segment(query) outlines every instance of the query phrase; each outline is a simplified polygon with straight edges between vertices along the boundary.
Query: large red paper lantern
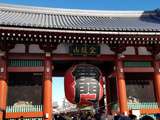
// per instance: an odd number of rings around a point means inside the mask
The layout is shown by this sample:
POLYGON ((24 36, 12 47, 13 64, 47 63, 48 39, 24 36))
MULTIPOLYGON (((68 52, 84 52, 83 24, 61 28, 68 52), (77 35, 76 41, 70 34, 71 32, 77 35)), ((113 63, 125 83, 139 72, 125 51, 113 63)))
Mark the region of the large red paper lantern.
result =
POLYGON ((65 75, 65 79, 64 83, 65 87, 65 95, 68 101, 74 104, 87 105, 91 105, 97 103, 103 96, 103 79, 102 74, 99 68, 95 66, 88 64, 77 64, 68 69, 65 75))

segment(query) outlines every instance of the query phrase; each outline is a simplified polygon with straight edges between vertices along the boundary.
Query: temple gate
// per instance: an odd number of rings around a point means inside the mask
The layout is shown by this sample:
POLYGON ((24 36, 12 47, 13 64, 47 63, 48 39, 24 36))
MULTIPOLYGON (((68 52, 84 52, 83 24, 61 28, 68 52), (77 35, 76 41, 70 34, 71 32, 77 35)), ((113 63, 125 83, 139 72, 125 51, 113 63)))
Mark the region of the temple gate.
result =
POLYGON ((141 12, 142 11, 133 12, 129 11, 125 12, 96 11, 74 10, 51 9, 43 8, 37 8, 7 5, 0 5, 0 119, 33 118, 38 119, 51 120, 54 113, 52 113, 52 77, 59 76, 64 76, 67 69, 76 64, 85 63, 95 65, 101 70, 105 79, 105 86, 106 92, 104 98, 106 98, 106 105, 105 110, 110 114, 118 111, 119 113, 129 114, 135 110, 139 110, 141 115, 148 114, 160 113, 159 102, 160 104, 160 63, 159 59, 160 43, 160 32, 159 11, 141 12))

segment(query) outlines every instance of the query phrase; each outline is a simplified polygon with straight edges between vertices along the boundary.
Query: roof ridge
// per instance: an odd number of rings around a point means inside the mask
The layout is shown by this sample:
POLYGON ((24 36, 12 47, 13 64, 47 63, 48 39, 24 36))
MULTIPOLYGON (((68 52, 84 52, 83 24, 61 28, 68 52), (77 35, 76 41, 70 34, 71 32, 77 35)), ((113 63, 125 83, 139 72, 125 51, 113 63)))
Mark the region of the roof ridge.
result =
POLYGON ((106 17, 104 16, 109 17, 138 17, 142 15, 142 14, 145 15, 150 15, 155 13, 153 12, 146 12, 146 13, 143 11, 124 11, 114 10, 116 11, 110 10, 90 10, 74 9, 70 9, 58 8, 54 8, 40 7, 34 6, 18 5, 10 4, 0 3, 0 9, 3 10, 12 11, 32 13, 49 14, 55 14, 70 15, 74 15, 78 16, 76 15, 83 16, 99 16, 106 17))

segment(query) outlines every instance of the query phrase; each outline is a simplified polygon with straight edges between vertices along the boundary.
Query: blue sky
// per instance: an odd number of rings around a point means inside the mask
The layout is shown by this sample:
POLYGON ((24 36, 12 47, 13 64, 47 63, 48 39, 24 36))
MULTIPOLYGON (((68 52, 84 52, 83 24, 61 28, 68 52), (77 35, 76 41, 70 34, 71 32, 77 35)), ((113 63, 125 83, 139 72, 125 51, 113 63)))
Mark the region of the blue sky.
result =
POLYGON ((159 7, 160 9, 160 0, 0 0, 1 3, 5 3, 20 4, 26 5, 39 6, 51 7, 58 8, 66 8, 83 9, 91 9, 108 10, 151 10, 155 9, 159 7))
POLYGON ((64 78, 62 77, 53 77, 53 81, 52 84, 53 82, 52 87, 52 91, 53 89, 52 93, 52 97, 53 101, 59 102, 58 103, 59 105, 62 104, 62 99, 63 101, 62 97, 63 99, 65 95, 64 94, 64 78))

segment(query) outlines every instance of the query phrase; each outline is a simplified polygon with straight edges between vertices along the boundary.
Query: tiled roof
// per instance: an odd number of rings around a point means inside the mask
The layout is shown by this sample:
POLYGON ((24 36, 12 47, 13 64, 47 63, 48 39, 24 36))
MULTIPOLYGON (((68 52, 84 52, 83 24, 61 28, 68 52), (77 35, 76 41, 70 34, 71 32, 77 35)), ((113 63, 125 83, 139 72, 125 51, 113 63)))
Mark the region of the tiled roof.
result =
POLYGON ((47 8, 39 7, 34 7, 22 6, 14 5, 0 4, 0 26, 4 26, 23 27, 37 28, 56 29, 87 30, 108 31, 160 31, 160 20, 159 11, 148 12, 142 11, 102 11, 86 10, 82 10, 60 9, 47 8))

